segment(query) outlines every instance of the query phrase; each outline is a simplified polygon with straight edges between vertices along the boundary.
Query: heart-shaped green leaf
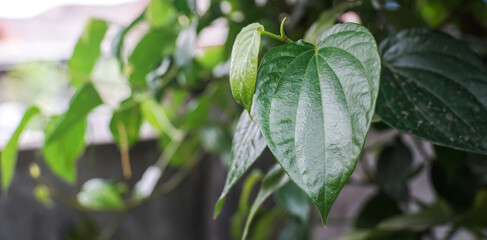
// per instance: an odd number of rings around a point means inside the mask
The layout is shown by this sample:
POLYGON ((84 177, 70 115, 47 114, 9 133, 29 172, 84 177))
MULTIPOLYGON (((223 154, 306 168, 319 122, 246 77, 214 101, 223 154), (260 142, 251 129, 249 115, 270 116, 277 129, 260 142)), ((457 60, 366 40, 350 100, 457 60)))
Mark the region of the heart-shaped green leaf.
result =
POLYGON ((242 29, 240 33, 237 36, 233 46, 231 57, 230 75, 229 76, 232 93, 237 102, 245 108, 250 114, 255 87, 257 71, 258 58, 261 36, 260 29, 265 29, 260 23, 252 23, 242 29))
POLYGON ((353 170, 360 154, 371 122, 378 93, 380 70, 380 59, 374 38, 366 28, 357 24, 347 23, 336 25, 323 33, 319 39, 317 46, 301 42, 281 46, 270 50, 264 57, 257 76, 257 88, 254 102, 255 116, 269 147, 291 179, 307 194, 319 210, 324 224, 329 211, 334 201, 353 170))
POLYGON ((386 124, 408 133, 442 145, 487 154, 487 126, 485 118, 487 114, 487 68, 467 46, 446 34, 424 29, 414 29, 400 32, 396 35, 385 40, 381 45, 380 51, 383 59, 382 83, 377 108, 377 113, 386 124))
POLYGON ((226 196, 231 189, 257 159, 262 153, 267 145, 264 138, 261 133, 259 126, 250 119, 249 114, 244 111, 242 113, 236 128, 235 134, 233 139, 232 154, 232 164, 228 173, 224 188, 219 199, 218 200, 215 207, 214 216, 215 217, 219 214, 226 198, 226 196))

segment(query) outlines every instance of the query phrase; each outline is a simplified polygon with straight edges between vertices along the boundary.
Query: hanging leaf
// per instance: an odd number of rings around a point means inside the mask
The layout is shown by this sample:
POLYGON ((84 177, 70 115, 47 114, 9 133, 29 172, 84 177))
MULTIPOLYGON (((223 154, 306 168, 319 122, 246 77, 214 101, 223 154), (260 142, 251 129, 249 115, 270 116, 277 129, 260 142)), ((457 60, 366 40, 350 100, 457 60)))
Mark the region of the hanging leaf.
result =
POLYGON ((304 190, 319 210, 324 225, 330 209, 339 192, 347 181, 355 166, 362 149, 373 115, 379 84, 380 60, 374 38, 366 28, 357 24, 346 23, 336 25, 321 35, 316 46, 301 41, 271 49, 264 57, 257 76, 257 84, 255 100, 255 117, 270 148, 283 168, 300 188, 304 190))
POLYGON ((464 44, 446 34, 424 29, 405 30, 385 40, 381 45, 380 51, 383 59, 382 83, 377 106, 377 113, 386 124, 405 132, 441 145, 486 154, 487 150, 487 127, 484 117, 487 113, 487 68, 464 44))
MULTIPOLYGON (((68 128, 55 138, 48 142, 46 141, 43 147, 42 152, 45 160, 48 166, 52 171, 56 175, 68 183, 73 184, 76 182, 76 163, 78 159, 83 153, 86 146, 85 139, 85 134, 87 126, 86 116, 85 119, 82 119, 74 123, 68 128)), ((58 122, 63 119, 63 115, 59 117, 54 118, 49 122, 45 132, 46 136, 48 136, 58 122)))
POLYGON ((166 30, 151 30, 144 35, 128 58, 128 63, 124 70, 128 77, 129 82, 140 87, 145 87, 147 83, 146 78, 147 74, 156 68, 160 63, 163 57, 173 52, 175 47, 174 42, 176 38, 176 34, 174 31, 166 30))
POLYGON ((247 112, 243 111, 238 122, 233 139, 232 154, 232 163, 226 179, 225 186, 215 206, 214 217, 216 218, 221 210, 225 201, 226 196, 231 189, 263 152, 266 146, 266 142, 261 133, 259 126, 251 120, 249 115, 247 112))
POLYGON ((231 59, 230 76, 229 76, 232 93, 237 102, 245 108, 248 112, 250 114, 255 87, 257 71, 259 48, 260 48, 261 32, 264 28, 260 23, 253 23, 243 28, 237 36, 232 49, 231 59))
POLYGON ((21 134, 27 125, 30 120, 35 116, 40 113, 39 107, 33 106, 26 110, 22 119, 20 123, 14 132, 7 144, 2 151, 0 156, 1 168, 2 184, 3 192, 7 193, 12 180, 14 175, 18 152, 18 142, 21 134))
POLYGON ((76 125, 81 121, 84 121, 92 110, 103 103, 99 95, 94 87, 92 83, 87 83, 77 91, 72 98, 68 110, 55 122, 50 131, 46 132, 45 143, 48 144, 55 139, 62 135, 71 128, 76 125))
POLYGON ((99 19, 91 19, 86 25, 84 31, 75 47, 72 57, 68 62, 68 69, 71 76, 70 83, 77 88, 81 86, 86 82, 90 80, 90 75, 95 65, 98 58, 101 54, 100 45, 108 28, 107 22, 99 19))
POLYGON ((289 182, 289 178, 283 170, 279 165, 275 165, 266 175, 263 180, 261 187, 252 205, 247 219, 242 237, 242 240, 245 240, 248 234, 250 226, 255 215, 257 211, 267 198, 273 194, 276 191, 289 182))

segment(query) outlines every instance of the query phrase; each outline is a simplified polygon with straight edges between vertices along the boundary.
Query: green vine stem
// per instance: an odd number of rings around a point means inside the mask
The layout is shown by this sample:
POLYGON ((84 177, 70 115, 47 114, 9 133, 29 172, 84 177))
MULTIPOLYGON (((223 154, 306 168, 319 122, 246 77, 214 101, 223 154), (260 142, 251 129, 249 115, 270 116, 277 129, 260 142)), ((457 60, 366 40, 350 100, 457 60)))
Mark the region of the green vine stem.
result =
POLYGON ((294 43, 294 41, 288 38, 287 37, 284 32, 284 24, 287 17, 285 17, 282 21, 280 27, 280 35, 277 35, 266 31, 261 28, 259 28, 259 30, 262 35, 266 35, 283 42, 288 43, 294 43))

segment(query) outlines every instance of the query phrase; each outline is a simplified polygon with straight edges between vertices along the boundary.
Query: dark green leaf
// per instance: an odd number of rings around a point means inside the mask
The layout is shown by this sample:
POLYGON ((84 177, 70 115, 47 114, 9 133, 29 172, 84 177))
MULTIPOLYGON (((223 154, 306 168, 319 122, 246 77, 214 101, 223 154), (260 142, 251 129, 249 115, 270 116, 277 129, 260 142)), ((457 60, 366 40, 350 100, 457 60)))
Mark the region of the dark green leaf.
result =
POLYGON ((259 126, 251 120, 249 115, 247 112, 243 111, 238 122, 233 139, 232 154, 233 155, 232 164, 227 176, 224 188, 215 206, 214 217, 218 216, 225 201, 226 196, 231 189, 262 153, 266 146, 265 140, 261 133, 259 126))
POLYGON ((382 188, 384 192, 397 201, 407 201, 409 197, 409 193, 407 184, 408 176, 411 168, 412 160, 412 153, 398 138, 394 145, 383 150, 378 160, 376 178, 378 185, 382 188))
POLYGON ((395 201, 391 198, 382 192, 379 193, 366 202, 360 211, 355 221, 355 227, 363 229, 366 228, 372 228, 376 226, 379 222, 385 219, 392 217, 396 215, 400 215, 402 212, 395 201))
POLYGON ((472 208, 463 216, 462 220, 461 220, 463 224, 465 224, 469 226, 474 226, 487 227, 487 190, 478 191, 478 192, 475 198, 475 200, 472 208))
POLYGON ((269 196, 273 194, 277 190, 289 182, 289 178, 280 166, 276 165, 268 172, 264 178, 257 196, 252 205, 246 222, 242 238, 242 240, 246 239, 249 229, 253 219, 259 208, 269 196))
POLYGON ((310 203, 308 198, 304 192, 297 186, 292 182, 290 182, 275 192, 274 196, 277 203, 282 206, 292 215, 298 218, 302 224, 307 222, 310 214, 310 203))
MULTIPOLYGON (((85 134, 87 125, 86 118, 81 119, 69 125, 69 127, 56 137, 50 141, 46 141, 42 150, 46 163, 53 172, 55 174, 65 181, 72 184, 76 182, 76 163, 78 158, 83 154, 85 147, 85 134)), ((55 126, 63 119, 63 115, 52 119, 46 128, 45 134, 47 136, 53 131, 55 126)))
POLYGON ((124 70, 128 75, 129 82, 142 87, 146 86, 146 75, 158 66, 165 55, 172 53, 175 47, 174 42, 176 35, 174 30, 151 30, 145 35, 144 35, 131 54, 128 59, 128 64, 124 70))
POLYGON ((103 39, 108 28, 108 25, 105 21, 97 19, 91 19, 86 25, 84 30, 74 50, 73 54, 71 58, 68 62, 68 67, 71 77, 71 84, 76 87, 80 87, 86 82, 90 80, 90 74, 94 67, 98 58, 101 54, 100 49, 100 45, 103 39))
POLYGON ((142 122, 141 108, 139 103, 130 98, 122 102, 118 110, 113 112, 112 118, 109 125, 110 130, 115 140, 119 145, 123 145, 124 142, 130 146, 134 144, 139 138, 139 132, 142 122))
POLYGON ((474 201, 476 189, 476 179, 466 162, 467 153, 465 152, 443 147, 435 146, 435 151, 437 156, 437 160, 433 162, 433 165, 431 169, 431 178, 434 188, 438 194, 453 206, 460 210, 466 210, 470 208, 474 201))
POLYGON ((377 113, 386 124, 405 132, 442 145, 480 153, 487 153, 487 126, 484 119, 487 114, 487 70, 484 64, 463 44, 457 40, 443 33, 422 29, 405 30, 385 40, 381 45, 381 52, 383 59, 382 83, 377 106, 377 113))
POLYGON ((58 138, 75 125, 78 126, 79 122, 84 121, 90 112, 95 108, 103 103, 92 83, 87 83, 77 91, 72 98, 68 109, 53 125, 51 130, 46 133, 45 143, 48 144, 55 139, 58 138))
POLYGON ((347 23, 336 25, 321 35, 317 47, 301 42, 281 46, 270 50, 264 57, 257 76, 257 86, 254 104, 255 117, 270 148, 283 168, 300 188, 304 190, 318 209, 324 224, 332 204, 352 172, 362 149, 373 115, 379 84, 380 61, 374 38, 366 28, 357 24, 347 23))
POLYGON ((250 113, 255 88, 258 62, 258 58, 261 36, 261 29, 264 30, 264 27, 258 23, 253 23, 243 28, 237 36, 232 49, 231 59, 230 76, 229 76, 232 93, 237 102, 245 108, 250 113))
POLYGON ((103 179, 95 178, 96 179, 91 179, 84 183, 80 191, 77 196, 77 200, 83 207, 88 208, 94 210, 103 210, 118 211, 123 210, 125 206, 121 194, 126 190, 126 186, 120 183, 114 183, 103 179))
POLYGON ((420 210, 419 212, 411 213, 390 218, 383 221, 377 226, 381 229, 398 231, 396 230, 407 230, 416 231, 420 232, 435 226, 442 225, 447 223, 453 221, 454 216, 452 211, 446 203, 439 202, 434 205, 428 208, 420 210))
POLYGON ((25 128, 30 120, 35 116, 41 112, 36 106, 32 106, 26 110, 22 119, 18 126, 9 140, 7 144, 2 151, 0 156, 1 166, 2 184, 3 192, 7 193, 15 172, 15 168, 17 160, 18 150, 18 143, 20 136, 22 132, 25 128))

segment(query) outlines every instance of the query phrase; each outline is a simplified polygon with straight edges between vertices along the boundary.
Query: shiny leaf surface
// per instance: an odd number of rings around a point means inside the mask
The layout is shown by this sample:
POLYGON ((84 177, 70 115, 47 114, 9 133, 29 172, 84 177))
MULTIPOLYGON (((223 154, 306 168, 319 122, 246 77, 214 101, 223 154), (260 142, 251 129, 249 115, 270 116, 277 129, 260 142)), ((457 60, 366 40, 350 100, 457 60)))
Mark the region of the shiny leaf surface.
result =
POLYGON ((230 72, 230 84, 232 91, 232 93, 237 102, 245 108, 250 113, 255 89, 259 52, 261 36, 260 30, 264 28, 260 23, 253 23, 243 28, 237 36, 232 49, 230 72))
POLYGON ((480 153, 487 153, 487 127, 484 117, 487 113, 487 68, 467 46, 452 37, 442 33, 424 29, 414 29, 400 32, 396 35, 388 38, 381 45, 380 50, 383 60, 382 82, 377 107, 377 113, 386 124, 410 134, 442 145, 480 153))
POLYGON ((331 206, 353 170, 362 148, 373 115, 379 84, 380 61, 374 38, 366 28, 357 24, 348 23, 336 25, 321 35, 316 46, 301 42, 281 46, 270 50, 264 57, 257 76, 257 87, 254 104, 256 122, 260 125, 263 134, 270 148, 283 168, 300 188, 304 190, 319 210, 324 225, 331 206))

